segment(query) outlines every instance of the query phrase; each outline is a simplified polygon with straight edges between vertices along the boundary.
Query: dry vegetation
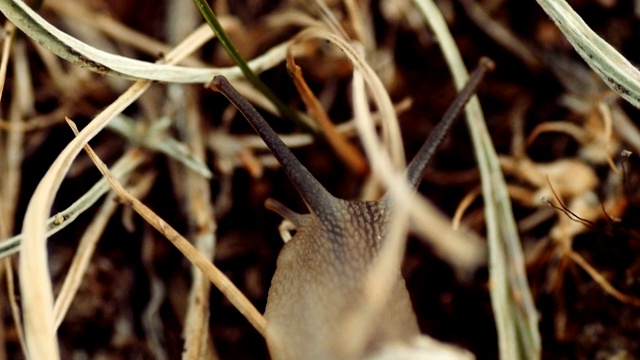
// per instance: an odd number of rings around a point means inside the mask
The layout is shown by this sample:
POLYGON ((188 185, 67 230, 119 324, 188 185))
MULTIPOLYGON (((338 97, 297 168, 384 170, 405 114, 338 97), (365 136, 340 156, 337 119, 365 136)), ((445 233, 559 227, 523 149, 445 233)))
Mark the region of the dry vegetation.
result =
MULTIPOLYGON (((269 89, 310 126, 279 116, 276 107, 240 75, 191 0, 145 1, 45 0, 37 12, 52 25, 93 47, 128 58, 213 71, 156 82, 126 79, 119 73, 98 74, 61 59, 5 21, 2 34, 0 125, 0 240, 24 232, 23 252, 3 259, 0 298, 0 359, 23 358, 28 345, 30 354, 59 348, 61 358, 258 359, 269 356, 260 333, 267 291, 282 241, 277 230, 281 219, 262 206, 270 196, 302 213, 304 206, 258 137, 223 97, 204 86, 214 73, 223 73, 261 111, 305 165, 336 196, 349 199, 377 197, 394 180, 385 167, 413 156, 456 94, 449 67, 414 1, 214 1, 213 10, 243 57, 252 61, 269 89), (384 135, 384 147, 369 146, 354 116, 375 122, 384 135), (115 193, 91 159, 109 165, 115 193), (391 152, 388 163, 381 162, 383 148, 391 152), (81 150, 87 140, 96 153, 81 150), (301 71, 294 80, 290 75, 297 65, 301 71), (75 138, 72 124, 84 130, 75 138)), ((505 179, 519 236, 509 236, 504 206, 489 216, 483 200, 477 152, 468 129, 461 121, 444 143, 420 186, 421 193, 468 232, 454 233, 429 211, 426 202, 411 206, 424 218, 436 219, 414 225, 407 244, 403 271, 423 333, 470 350, 480 359, 498 358, 508 336, 497 330, 491 298, 501 288, 485 264, 474 264, 474 244, 498 223, 506 246, 504 282, 513 281, 503 293, 518 314, 509 319, 526 336, 541 338, 543 359, 636 359, 640 353, 640 238, 637 230, 640 138, 636 125, 639 112, 613 92, 582 60, 536 2, 519 0, 436 0, 467 66, 472 69, 482 55, 492 58, 498 67, 479 89, 480 103, 505 179), (531 293, 539 318, 539 332, 526 333, 528 286, 516 277, 521 246, 531 293)), ((640 61, 637 1, 577 0, 568 2, 594 30, 632 62, 640 61)), ((148 76, 157 80, 172 73, 167 71, 148 76)))

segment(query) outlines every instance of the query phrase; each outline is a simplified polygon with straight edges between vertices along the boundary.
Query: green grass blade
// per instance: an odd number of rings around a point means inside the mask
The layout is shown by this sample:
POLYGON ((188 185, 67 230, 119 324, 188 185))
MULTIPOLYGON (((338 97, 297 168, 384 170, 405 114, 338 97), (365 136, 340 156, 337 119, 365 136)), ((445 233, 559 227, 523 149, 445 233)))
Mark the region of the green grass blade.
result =
POLYGON ((279 98, 269 89, 247 64, 234 45, 224 30, 211 8, 205 0, 194 0, 195 5, 197 6, 206 22, 208 23, 227 52, 232 59, 241 70, 247 79, 261 92, 269 99, 282 115, 294 121, 308 133, 316 133, 311 127, 302 120, 296 112, 279 100, 279 98))

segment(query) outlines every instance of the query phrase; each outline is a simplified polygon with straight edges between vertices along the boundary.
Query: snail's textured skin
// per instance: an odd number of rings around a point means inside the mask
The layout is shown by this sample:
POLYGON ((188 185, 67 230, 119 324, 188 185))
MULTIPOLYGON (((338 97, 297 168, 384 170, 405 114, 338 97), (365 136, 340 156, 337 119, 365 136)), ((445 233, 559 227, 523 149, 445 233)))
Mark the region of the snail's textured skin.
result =
POLYGON ((407 341, 419 333, 417 322, 404 282, 399 272, 387 301, 366 325, 358 328, 359 333, 343 334, 344 321, 366 302, 363 292, 363 287, 367 273, 382 244, 387 227, 389 212, 382 201, 346 201, 334 198, 332 209, 304 215, 296 214, 291 220, 296 226, 296 234, 283 248, 278 258, 276 271, 270 287, 265 315, 267 322, 267 341, 273 359, 341 359, 362 358, 388 342, 407 341), (364 340, 361 346, 354 348, 347 340, 356 338, 364 340))
MULTIPOLYGON (((372 303, 365 296, 371 270, 385 239, 391 213, 386 195, 381 201, 346 201, 333 197, 295 157, 273 130, 253 107, 237 93, 224 77, 216 76, 211 85, 230 99, 243 114, 270 149, 309 208, 310 214, 296 214, 281 204, 271 200, 269 207, 295 224, 297 233, 284 247, 277 260, 277 268, 269 291, 265 315, 267 322, 266 334, 268 347, 273 359, 360 359, 376 355, 378 351, 386 347, 407 344, 420 335, 417 322, 408 293, 398 267, 389 293, 382 295, 386 302, 380 306, 362 307, 372 303)), ((471 79, 417 154, 407 169, 407 182, 415 187, 419 183, 428 162, 459 112, 471 96, 482 78, 495 65, 488 59, 483 59, 471 79)))

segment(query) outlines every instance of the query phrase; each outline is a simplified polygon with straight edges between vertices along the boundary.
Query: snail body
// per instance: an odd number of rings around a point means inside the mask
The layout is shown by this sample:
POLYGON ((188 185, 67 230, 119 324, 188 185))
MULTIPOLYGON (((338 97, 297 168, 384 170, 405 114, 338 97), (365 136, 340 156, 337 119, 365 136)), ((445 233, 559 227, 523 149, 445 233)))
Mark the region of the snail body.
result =
MULTIPOLYGON (((384 243, 392 213, 388 195, 377 201, 351 201, 339 199, 330 194, 295 157, 273 130, 253 107, 237 93, 224 77, 218 76, 212 81, 213 88, 227 97, 249 121, 277 159, 310 210, 310 214, 298 214, 271 198, 265 205, 296 225, 296 233, 284 246, 277 259, 277 266, 269 291, 265 313, 267 346, 273 359, 359 359, 374 356, 387 344, 409 343, 420 334, 416 317, 400 269, 395 269, 395 279, 383 303, 358 327, 350 327, 351 315, 367 302, 365 288, 366 278, 384 243), (357 333, 345 333, 346 328, 357 333)), ((415 187, 419 183, 428 162, 460 111, 472 95, 483 77, 494 66, 490 59, 483 59, 467 84, 407 168, 407 181, 415 187)))
POLYGON ((355 348, 341 342, 349 342, 355 334, 343 334, 344 322, 367 301, 363 287, 370 267, 373 263, 385 237, 390 213, 382 201, 347 201, 335 198, 332 211, 327 213, 293 214, 276 209, 282 216, 294 223, 297 230, 293 238, 285 244, 277 260, 277 269, 272 280, 265 313, 267 321, 267 339, 271 353, 283 354, 282 359, 341 359, 358 358, 363 354, 374 353, 380 345, 390 341, 403 341, 419 334, 417 320, 404 282, 398 268, 395 282, 385 304, 360 328, 367 340, 355 348))

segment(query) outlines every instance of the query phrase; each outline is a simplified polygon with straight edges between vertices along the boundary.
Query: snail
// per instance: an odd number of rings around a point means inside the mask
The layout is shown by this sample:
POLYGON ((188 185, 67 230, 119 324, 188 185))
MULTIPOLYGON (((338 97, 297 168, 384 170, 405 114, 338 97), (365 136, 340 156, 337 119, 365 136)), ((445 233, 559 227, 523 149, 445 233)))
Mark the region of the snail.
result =
MULTIPOLYGON (((272 280, 264 316, 267 320, 266 339, 272 359, 358 359, 375 355, 384 345, 410 341, 421 332, 399 267, 393 284, 384 304, 365 326, 357 329, 364 340, 354 347, 343 340, 352 334, 343 334, 346 319, 364 300, 365 293, 362 288, 364 280, 384 241, 392 211, 388 194, 376 201, 344 200, 332 196, 298 160, 251 104, 235 91, 224 76, 216 76, 212 82, 212 88, 226 96, 244 116, 267 145, 286 173, 309 209, 309 214, 298 214, 273 199, 267 200, 266 206, 294 224, 297 232, 284 246, 277 259, 277 268, 272 280)), ((491 60, 483 58, 468 82, 407 168, 407 180, 415 189, 421 180, 425 168, 439 144, 466 103, 471 98, 484 75, 495 67, 491 60)))

